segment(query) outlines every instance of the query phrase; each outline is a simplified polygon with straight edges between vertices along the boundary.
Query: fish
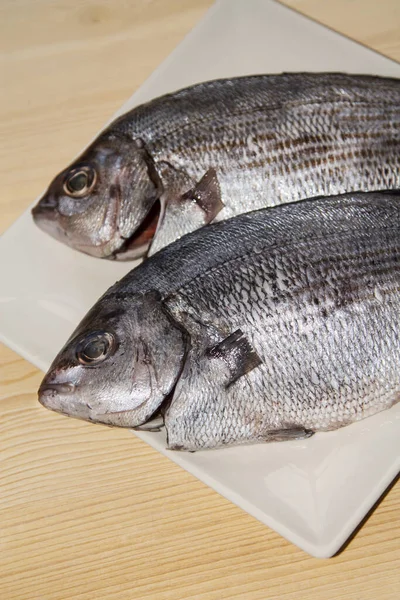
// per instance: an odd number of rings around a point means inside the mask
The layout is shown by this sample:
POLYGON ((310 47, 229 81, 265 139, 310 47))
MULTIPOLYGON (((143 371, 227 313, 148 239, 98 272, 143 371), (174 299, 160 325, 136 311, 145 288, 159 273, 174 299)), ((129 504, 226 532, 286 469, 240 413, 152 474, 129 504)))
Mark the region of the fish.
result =
POLYGON ((224 220, 245 212, 311 197, 337 195, 355 191, 375 191, 400 188, 400 80, 375 76, 334 73, 286 73, 274 75, 256 75, 204 82, 152 100, 133 109, 112 122, 73 163, 56 176, 32 212, 34 221, 40 228, 68 246, 92 256, 109 259, 130 260, 154 253, 184 235, 211 222, 224 220))
POLYGON ((304 200, 243 214, 199 229, 177 240, 139 265, 108 290, 89 311, 54 360, 39 389, 39 401, 44 407, 70 416, 112 426, 154 430, 165 427, 169 450, 195 451, 236 445, 309 438, 313 433, 334 430, 388 409, 400 400, 400 341, 398 327, 400 316, 400 193, 374 192, 304 200))

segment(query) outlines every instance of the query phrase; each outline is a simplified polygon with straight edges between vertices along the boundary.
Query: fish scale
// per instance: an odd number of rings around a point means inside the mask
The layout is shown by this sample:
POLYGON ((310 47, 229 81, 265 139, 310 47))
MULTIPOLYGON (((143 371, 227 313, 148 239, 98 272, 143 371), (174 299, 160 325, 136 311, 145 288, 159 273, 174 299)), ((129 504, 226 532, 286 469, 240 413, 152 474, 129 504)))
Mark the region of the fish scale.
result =
POLYGON ((239 419, 230 426, 226 423, 221 435, 223 407, 228 401, 234 414, 238 414, 241 403, 246 402, 262 419, 249 437, 254 441, 262 439, 263 432, 295 425, 314 430, 334 429, 374 413, 383 406, 390 406, 396 399, 400 383, 398 368, 400 345, 393 315, 384 303, 389 300, 396 315, 400 315, 400 300, 398 292, 400 248, 398 222, 394 228, 381 231, 379 240, 372 237, 370 231, 357 236, 349 232, 332 241, 316 240, 297 242, 296 248, 284 247, 239 257, 197 277, 174 294, 174 303, 182 303, 180 310, 206 316, 220 331, 241 329, 262 358, 263 364, 223 393, 203 375, 196 374, 183 384, 179 383, 166 420, 170 445, 182 446, 187 449, 197 449, 229 444, 231 440, 249 442, 248 424, 239 419), (194 425, 191 418, 192 407, 204 420, 199 431, 198 416, 194 425), (256 301, 250 301, 247 290, 256 288, 258 293, 256 301), (380 286, 381 298, 377 298, 373 291, 380 286), (180 403, 184 405, 185 411, 178 412, 180 403), (365 315, 373 315, 371 324, 365 315), (187 392, 180 398, 181 387, 187 392), (190 388, 191 402, 186 394, 190 388), (392 383, 386 390, 384 383, 392 383))
POLYGON ((38 224, 52 235, 78 249, 100 257, 128 259, 143 254, 151 242, 150 255, 182 236, 214 220, 219 221, 241 213, 316 196, 336 195, 354 191, 369 191, 400 188, 400 80, 373 76, 332 73, 293 73, 276 75, 260 75, 205 82, 158 98, 135 108, 117 119, 95 140, 78 160, 58 176, 33 212, 38 224), (78 191, 72 199, 64 185, 71 173, 89 165, 94 183, 86 194, 78 191), (213 171, 219 183, 211 188, 206 209, 195 192, 203 177, 213 171), (188 202, 186 194, 190 189, 193 193, 188 202), (158 201, 162 209, 158 215, 158 201))
MULTIPOLYGON (((247 206, 248 211, 265 206, 266 198, 269 205, 278 204, 290 195, 292 200, 318 195, 332 195, 358 189, 369 190, 382 188, 379 169, 364 180, 364 173, 370 157, 364 155, 352 168, 349 163, 355 146, 368 146, 371 142, 370 132, 373 127, 368 118, 376 122, 381 131, 378 153, 379 162, 393 165, 390 178, 386 178, 385 185, 389 188, 398 186, 399 153, 390 153, 382 144, 389 139, 384 127, 400 121, 399 111, 391 110, 391 104, 398 107, 400 90, 397 80, 386 80, 388 93, 384 99, 379 90, 381 79, 365 76, 288 74, 279 76, 264 76, 235 79, 226 92, 222 81, 191 87, 186 93, 172 95, 167 103, 155 100, 143 108, 141 113, 153 114, 152 134, 146 138, 147 127, 140 127, 140 114, 134 124, 121 120, 121 126, 132 135, 143 136, 150 152, 156 160, 165 160, 188 173, 196 181, 211 166, 217 170, 226 208, 218 218, 225 218, 239 212, 244 200, 240 196, 246 188, 245 181, 252 181, 252 195, 247 206), (311 175, 302 181, 301 172, 312 167, 304 157, 317 157, 325 167, 325 181, 318 180, 313 186, 311 175), (342 120, 350 110, 352 115, 353 136, 345 143, 341 136, 342 120), (180 127, 177 111, 196 115, 201 106, 204 113, 201 121, 194 119, 180 127), (174 128, 167 144, 161 114, 174 128), (304 140, 306 134, 325 140, 325 147, 304 140), (210 106, 218 87, 221 91, 219 102, 210 106), (344 181, 336 176, 339 171, 349 174, 344 181), (226 105, 233 108, 237 102, 243 112, 232 109, 231 114, 226 105), (270 169, 272 164, 281 166, 273 174, 270 169), (340 89, 350 89, 343 99, 340 89), (298 151, 298 145, 303 139, 302 154, 298 151), (290 194, 285 185, 288 177, 290 182, 290 194), (379 105, 374 106, 375 96, 379 95, 379 105), (329 169, 330 160, 334 163, 334 170, 329 169), (382 161, 382 153, 391 159, 382 161), (160 128, 159 136, 153 133, 160 128), (298 175, 291 180, 291 173, 298 175), (323 158, 327 153, 332 158, 323 158), (254 88, 258 91, 254 99, 254 88), (251 145, 247 139, 251 134, 251 145), (334 180, 328 181, 333 174, 334 180)), ((396 147, 400 144, 398 126, 393 132, 396 147)))
POLYGON ((297 439, 310 436, 314 432, 336 429, 390 408, 400 398, 400 339, 398 333, 400 310, 400 193, 355 193, 336 197, 305 200, 245 214, 205 227, 185 236, 141 264, 108 290, 89 312, 54 361, 40 389, 41 402, 53 410, 96 422, 129 427, 151 426, 154 416, 164 415, 168 447, 177 450, 200 450, 239 444, 297 439))

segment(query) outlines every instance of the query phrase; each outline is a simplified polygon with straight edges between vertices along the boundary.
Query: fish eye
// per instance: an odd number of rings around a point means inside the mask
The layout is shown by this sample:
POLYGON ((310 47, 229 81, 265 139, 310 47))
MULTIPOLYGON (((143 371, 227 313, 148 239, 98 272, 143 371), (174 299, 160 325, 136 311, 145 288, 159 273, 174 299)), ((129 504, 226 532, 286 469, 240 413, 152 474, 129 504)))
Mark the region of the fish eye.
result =
POLYGON ((74 197, 80 197, 85 195, 92 190, 96 181, 96 172, 92 167, 84 166, 69 171, 64 183, 64 190, 67 195, 74 197))
POLYGON ((77 357, 80 363, 86 366, 97 364, 105 360, 112 353, 115 348, 115 343, 114 336, 107 332, 94 332, 85 337, 79 344, 77 350, 77 357))

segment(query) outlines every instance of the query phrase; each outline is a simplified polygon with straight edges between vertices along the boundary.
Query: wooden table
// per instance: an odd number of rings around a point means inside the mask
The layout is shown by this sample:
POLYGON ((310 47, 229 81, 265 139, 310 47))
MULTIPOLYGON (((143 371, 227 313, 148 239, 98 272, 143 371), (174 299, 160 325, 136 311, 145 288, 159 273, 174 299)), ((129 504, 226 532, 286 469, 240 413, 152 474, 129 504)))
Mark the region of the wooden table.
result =
MULTIPOLYGON (((341 555, 329 560, 314 560, 128 433, 63 418, 44 410, 37 404, 36 393, 42 374, 4 346, 0 350, 0 513, 0 596, 1 600, 202 599, 368 600, 400 598, 400 484, 395 484, 341 555)), ((77 2, 62 0, 5 0, 0 4, 1 74, 1 231, 9 226, 125 100, 185 36, 211 4, 211 0, 84 0, 77 2)), ((287 0, 287 4, 393 58, 400 59, 400 0, 287 0)))

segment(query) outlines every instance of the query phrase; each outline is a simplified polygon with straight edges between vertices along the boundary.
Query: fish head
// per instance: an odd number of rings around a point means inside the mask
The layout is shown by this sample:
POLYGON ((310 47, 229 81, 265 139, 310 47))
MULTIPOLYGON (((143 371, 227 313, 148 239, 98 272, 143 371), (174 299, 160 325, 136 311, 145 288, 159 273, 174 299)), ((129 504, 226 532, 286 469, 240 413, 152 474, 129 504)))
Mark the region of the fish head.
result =
POLYGON ((151 292, 127 299, 118 296, 104 297, 97 303, 83 320, 54 360, 39 389, 39 402, 47 408, 69 416, 94 422, 123 427, 137 427, 149 420, 171 393, 180 375, 186 354, 187 341, 185 332, 178 327, 163 307, 158 294, 151 292))
POLYGON ((135 140, 122 133, 105 132, 91 144, 85 152, 70 166, 55 177, 44 195, 32 210, 33 219, 39 227, 56 239, 73 248, 90 255, 102 258, 114 258, 117 253, 120 259, 129 249, 129 259, 144 255, 156 228, 158 217, 158 199, 161 194, 161 182, 153 163, 141 140, 135 140))

